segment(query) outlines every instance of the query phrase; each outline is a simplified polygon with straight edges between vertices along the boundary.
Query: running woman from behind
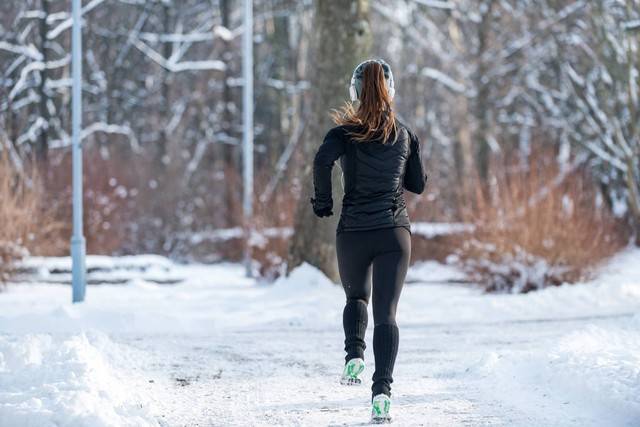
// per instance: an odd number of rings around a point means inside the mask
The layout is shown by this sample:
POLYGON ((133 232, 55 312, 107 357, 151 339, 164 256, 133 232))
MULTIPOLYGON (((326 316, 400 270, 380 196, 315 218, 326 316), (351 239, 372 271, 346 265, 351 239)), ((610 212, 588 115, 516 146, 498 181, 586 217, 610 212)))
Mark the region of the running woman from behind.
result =
POLYGON ((395 91, 392 70, 382 59, 372 59, 359 64, 353 73, 349 90, 352 103, 346 103, 342 110, 334 113, 333 118, 337 125, 327 133, 315 157, 313 170, 314 196, 311 201, 315 214, 320 217, 332 216, 333 205, 331 175, 334 163, 339 160, 343 175, 344 195, 336 239, 339 272, 346 297, 343 319, 346 359, 341 382, 348 385, 361 383, 360 375, 364 369, 365 333, 368 322, 367 307, 372 295, 374 324, 373 347, 375 362, 375 371, 372 378, 372 421, 378 423, 390 422, 391 390, 392 376, 399 343, 399 333, 396 321, 396 310, 409 264, 411 250, 410 225, 403 189, 420 195, 424 190, 427 178, 421 161, 419 140, 413 132, 396 118, 392 106, 395 91))

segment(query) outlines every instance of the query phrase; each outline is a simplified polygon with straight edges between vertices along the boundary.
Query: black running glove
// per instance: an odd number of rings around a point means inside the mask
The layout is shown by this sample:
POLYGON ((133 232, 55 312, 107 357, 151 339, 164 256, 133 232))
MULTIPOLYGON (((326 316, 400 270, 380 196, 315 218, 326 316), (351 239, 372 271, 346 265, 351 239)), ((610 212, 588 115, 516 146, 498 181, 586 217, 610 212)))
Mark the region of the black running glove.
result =
POLYGON ((313 207, 313 210, 316 216, 321 217, 328 217, 333 215, 332 208, 332 200, 328 203, 320 203, 315 199, 311 197, 310 201, 313 207))

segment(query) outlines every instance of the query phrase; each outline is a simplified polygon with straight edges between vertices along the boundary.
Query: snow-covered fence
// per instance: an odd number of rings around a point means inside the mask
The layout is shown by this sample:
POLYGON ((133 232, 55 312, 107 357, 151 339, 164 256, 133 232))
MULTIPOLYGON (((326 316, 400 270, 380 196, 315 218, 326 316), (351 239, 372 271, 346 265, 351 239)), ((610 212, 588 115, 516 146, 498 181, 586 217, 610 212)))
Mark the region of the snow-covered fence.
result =
MULTIPOLYGON (((156 255, 146 255, 113 257, 92 255, 87 257, 86 263, 87 269, 87 284, 93 285, 104 284, 126 284, 136 281, 141 281, 167 285, 180 283, 184 280, 183 276, 175 270, 175 264, 167 258, 156 255)), ((67 284, 71 283, 71 259, 67 257, 30 257, 17 264, 10 283, 40 283, 67 284)))

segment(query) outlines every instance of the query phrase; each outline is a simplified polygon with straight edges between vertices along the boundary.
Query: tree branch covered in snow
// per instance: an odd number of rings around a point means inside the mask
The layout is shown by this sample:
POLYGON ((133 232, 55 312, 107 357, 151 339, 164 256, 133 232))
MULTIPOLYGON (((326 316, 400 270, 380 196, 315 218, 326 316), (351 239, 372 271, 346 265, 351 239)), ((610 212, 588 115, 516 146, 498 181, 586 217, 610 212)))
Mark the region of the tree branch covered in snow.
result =
MULTIPOLYGON (((69 16, 69 17, 52 29, 47 33, 47 38, 51 40, 57 38, 60 34, 68 29, 70 29, 73 23, 73 18, 69 16)), ((95 8, 104 2, 104 0, 92 0, 81 8, 81 17, 95 8)))
POLYGON ((161 66, 172 72, 206 70, 213 70, 222 71, 226 67, 224 62, 217 60, 189 61, 176 62, 174 58, 167 59, 144 43, 139 40, 133 40, 134 45, 142 52, 161 66))
POLYGON ((437 0, 411 0, 421 5, 426 6, 431 8, 442 9, 450 10, 455 8, 455 4, 451 1, 437 0))
MULTIPOLYGON (((84 144, 87 138, 95 133, 116 134, 126 136, 135 150, 141 150, 135 134, 129 126, 125 125, 119 125, 100 122, 96 122, 82 128, 80 139, 84 144)), ((63 148, 71 146, 72 142, 70 136, 66 135, 61 139, 51 141, 51 148, 63 148)))

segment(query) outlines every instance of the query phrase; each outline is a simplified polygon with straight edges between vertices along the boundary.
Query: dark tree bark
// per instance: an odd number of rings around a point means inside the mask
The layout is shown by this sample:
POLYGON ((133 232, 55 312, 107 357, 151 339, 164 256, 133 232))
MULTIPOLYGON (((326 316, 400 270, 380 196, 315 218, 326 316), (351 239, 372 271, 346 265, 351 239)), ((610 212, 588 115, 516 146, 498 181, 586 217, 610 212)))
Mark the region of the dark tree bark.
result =
MULTIPOLYGON (((160 127, 157 158, 157 163, 162 171, 166 166, 165 156, 169 155, 169 143, 166 128, 169 118, 170 120, 171 102, 170 95, 172 74, 166 69, 162 69, 161 94, 160 92, 161 99, 159 107, 160 109, 159 115, 160 119, 160 127)), ((162 4, 162 20, 164 33, 168 34, 172 32, 172 17, 174 5, 171 1, 162 4)), ((169 58, 171 54, 171 43, 165 41, 162 46, 162 54, 164 58, 169 58)))
POLYGON ((348 85, 353 68, 369 54, 372 42, 372 37, 369 25, 369 0, 315 0, 314 48, 309 62, 310 68, 310 115, 305 132, 303 151, 305 167, 301 175, 303 186, 302 195, 298 205, 293 238, 291 243, 288 264, 288 272, 305 261, 316 266, 335 282, 339 281, 335 248, 335 232, 340 212, 342 192, 339 176, 339 168, 334 169, 333 182, 334 215, 328 219, 315 217, 309 202, 313 190, 312 175, 313 157, 325 134, 333 125, 329 115, 331 109, 339 108, 348 97, 348 85))
MULTIPOLYGON (((234 136, 233 123, 234 125, 234 114, 231 107, 234 102, 234 95, 233 90, 228 82, 235 72, 230 66, 233 59, 233 54, 232 43, 227 40, 222 40, 223 59, 229 65, 222 73, 222 120, 221 129, 226 138, 229 139, 234 136)), ((217 155, 212 161, 216 166, 215 170, 222 170, 226 172, 225 167, 232 167, 239 171, 241 168, 241 160, 239 146, 232 144, 222 144, 216 151, 222 151, 222 156, 217 155)), ((232 0, 221 0, 219 4, 222 27, 231 28, 231 16, 233 9, 232 0)), ((236 198, 237 189, 232 186, 223 186, 225 204, 229 207, 238 205, 236 198)), ((233 224, 238 214, 236 210, 229 208, 225 210, 225 220, 226 224, 233 224)))
MULTIPOLYGON (((48 78, 48 71, 45 65, 40 72, 40 81, 38 89, 40 99, 38 105, 38 113, 45 123, 45 127, 40 132, 36 153, 39 160, 46 162, 48 155, 48 126, 50 122, 50 116, 47 104, 49 98, 48 95, 46 85, 48 78)), ((49 28, 46 19, 49 14, 49 7, 48 0, 41 0, 43 16, 39 21, 40 47, 40 51, 42 54, 42 62, 46 64, 48 60, 48 44, 47 35, 49 28)))
POLYGON ((475 140, 477 145, 476 152, 477 168, 479 176, 483 181, 487 182, 489 165, 490 149, 488 140, 489 136, 489 115, 491 111, 490 104, 490 100, 491 90, 489 81, 486 80, 486 75, 489 59, 485 57, 486 53, 490 46, 488 45, 492 30, 491 25, 493 20, 492 13, 495 3, 493 0, 489 0, 483 4, 484 10, 481 14, 481 20, 478 25, 478 44, 477 58, 478 64, 477 71, 475 75, 475 85, 478 92, 476 97, 474 114, 477 122, 475 136, 475 140))

